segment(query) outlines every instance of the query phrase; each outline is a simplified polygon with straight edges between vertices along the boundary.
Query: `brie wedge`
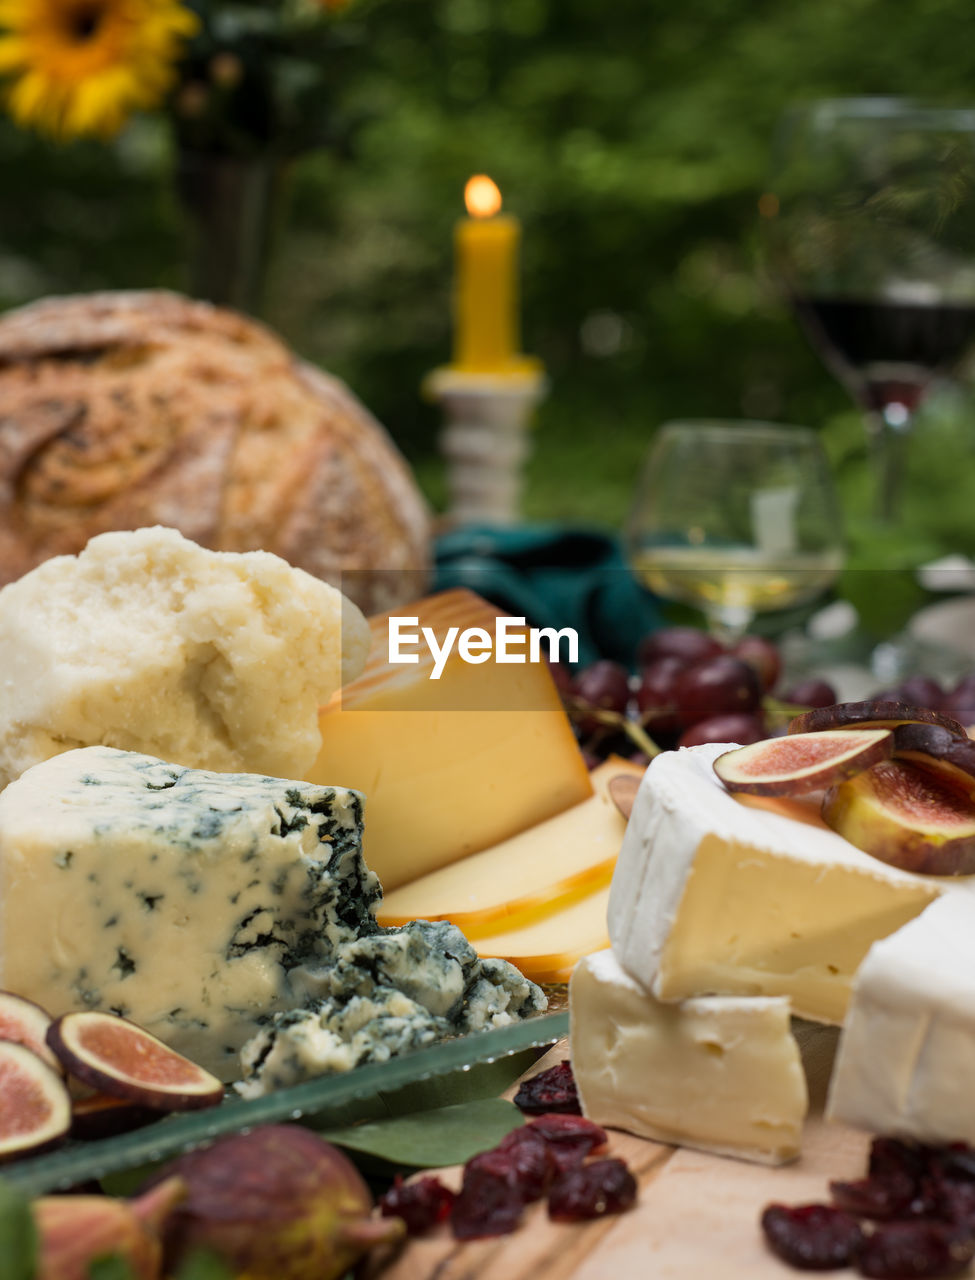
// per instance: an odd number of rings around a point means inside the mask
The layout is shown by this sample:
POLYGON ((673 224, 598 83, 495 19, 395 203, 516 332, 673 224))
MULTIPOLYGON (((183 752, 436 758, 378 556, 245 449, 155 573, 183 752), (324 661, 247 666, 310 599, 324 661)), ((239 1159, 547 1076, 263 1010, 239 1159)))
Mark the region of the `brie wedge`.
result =
POLYGON ((963 1140, 975 1144, 975 1097, 971 1086, 975 1073, 975 901, 969 894, 949 894, 895 934, 874 944, 856 976, 850 1010, 842 1036, 827 1103, 827 1118, 875 1132, 935 1143, 963 1140))
POLYGON ((798 1047, 790 1031, 789 1001, 779 997, 704 997, 666 1006, 647 994, 621 970, 610 950, 582 958, 570 981, 571 1059, 584 1114, 593 1121, 656 1140, 772 1164, 797 1158, 808 1090, 798 1047))
POLYGON ((790 996, 794 1014, 819 1022, 842 1023, 848 1004, 851 980, 873 943, 900 929, 946 889, 945 879, 921 876, 893 868, 853 847, 814 816, 800 823, 772 805, 744 805, 729 794, 713 772, 713 761, 730 745, 710 744, 660 755, 651 763, 641 783, 612 883, 608 919, 612 949, 625 970, 661 1001, 677 1001, 706 994, 790 996))

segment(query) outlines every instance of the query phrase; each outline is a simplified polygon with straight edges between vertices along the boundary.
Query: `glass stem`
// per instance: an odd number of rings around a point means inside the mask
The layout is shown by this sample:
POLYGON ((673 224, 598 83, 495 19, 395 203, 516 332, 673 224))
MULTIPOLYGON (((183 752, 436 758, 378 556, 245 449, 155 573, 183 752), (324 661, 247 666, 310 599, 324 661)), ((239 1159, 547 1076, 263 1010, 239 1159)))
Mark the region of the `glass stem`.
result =
POLYGON ((913 412, 901 402, 893 401, 868 414, 868 433, 873 454, 876 483, 875 507, 878 518, 886 524, 892 523, 899 514, 904 480, 908 438, 913 424, 913 412))
POLYGON ((746 633, 754 615, 754 610, 748 606, 736 604, 715 604, 707 608, 707 622, 708 632, 724 646, 730 648, 746 633))

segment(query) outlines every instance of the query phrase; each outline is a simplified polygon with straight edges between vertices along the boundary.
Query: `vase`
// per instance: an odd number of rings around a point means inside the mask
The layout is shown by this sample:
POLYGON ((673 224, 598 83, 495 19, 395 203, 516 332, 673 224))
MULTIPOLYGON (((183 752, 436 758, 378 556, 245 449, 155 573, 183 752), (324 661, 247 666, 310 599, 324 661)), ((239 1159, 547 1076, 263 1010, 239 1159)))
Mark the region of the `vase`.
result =
POLYGON ((271 248, 283 200, 285 166, 280 157, 264 155, 241 156, 179 148, 176 177, 179 199, 187 218, 189 237, 188 280, 190 295, 258 316, 262 311, 271 248))

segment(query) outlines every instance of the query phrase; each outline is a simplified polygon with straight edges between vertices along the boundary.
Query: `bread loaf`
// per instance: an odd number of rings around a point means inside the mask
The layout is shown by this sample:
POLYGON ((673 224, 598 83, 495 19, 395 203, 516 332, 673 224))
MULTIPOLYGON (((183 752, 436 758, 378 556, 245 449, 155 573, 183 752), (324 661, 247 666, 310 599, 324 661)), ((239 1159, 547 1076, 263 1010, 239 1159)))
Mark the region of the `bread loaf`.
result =
POLYGON ((410 473, 388 435, 340 381, 296 359, 267 329, 241 315, 162 291, 93 294, 43 300, 0 317, 0 586, 53 555, 78 552, 95 533, 160 524, 174 527, 204 546, 228 551, 268 550, 340 588, 366 612, 389 610, 421 594, 429 561, 429 515, 410 473))

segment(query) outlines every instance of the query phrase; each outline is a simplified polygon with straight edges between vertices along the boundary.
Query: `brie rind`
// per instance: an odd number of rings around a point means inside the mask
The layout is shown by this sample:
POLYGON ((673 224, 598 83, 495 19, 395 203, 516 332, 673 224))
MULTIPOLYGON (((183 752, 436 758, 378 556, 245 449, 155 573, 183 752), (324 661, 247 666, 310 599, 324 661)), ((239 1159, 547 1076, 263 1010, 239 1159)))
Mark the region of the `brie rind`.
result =
POLYGON ((958 1141, 975 1142, 975 1101, 971 1090, 975 1067, 975 901, 967 894, 949 894, 938 901, 893 936, 873 944, 857 975, 849 1013, 842 1035, 827 1104, 827 1118, 867 1130, 935 1143, 958 1141))
POLYGON ((898 930, 944 891, 946 881, 898 870, 860 851, 816 820, 799 822, 783 814, 744 805, 731 796, 713 773, 713 761, 731 745, 712 744, 662 754, 651 763, 641 783, 612 883, 608 923, 613 950, 623 968, 658 999, 670 1002, 703 995, 789 995, 795 1015, 817 1021, 841 1023, 847 1009, 851 981, 872 943, 898 930))

